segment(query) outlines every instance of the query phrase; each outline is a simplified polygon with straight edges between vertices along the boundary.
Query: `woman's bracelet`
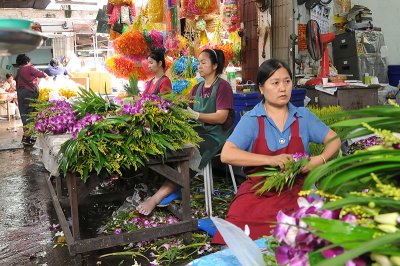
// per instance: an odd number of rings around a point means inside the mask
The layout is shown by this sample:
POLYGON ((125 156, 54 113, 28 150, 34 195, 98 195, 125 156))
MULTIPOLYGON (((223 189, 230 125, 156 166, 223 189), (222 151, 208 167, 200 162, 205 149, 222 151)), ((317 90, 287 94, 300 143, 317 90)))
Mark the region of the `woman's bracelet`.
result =
POLYGON ((322 159, 324 164, 326 164, 326 160, 322 154, 320 155, 319 155, 322 159))

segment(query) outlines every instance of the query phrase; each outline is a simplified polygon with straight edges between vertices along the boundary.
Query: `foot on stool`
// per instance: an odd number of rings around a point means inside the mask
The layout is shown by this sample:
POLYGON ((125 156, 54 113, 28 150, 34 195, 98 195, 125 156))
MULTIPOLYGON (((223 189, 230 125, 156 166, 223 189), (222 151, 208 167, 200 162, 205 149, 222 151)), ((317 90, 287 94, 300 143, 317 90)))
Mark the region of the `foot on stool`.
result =
POLYGON ((209 236, 213 237, 217 231, 217 229, 216 227, 210 218, 203 218, 198 220, 198 228, 203 231, 207 233, 209 236))
POLYGON ((178 189, 163 199, 157 206, 158 207, 164 207, 168 206, 171 202, 175 200, 179 200, 183 198, 182 197, 181 189, 178 189))

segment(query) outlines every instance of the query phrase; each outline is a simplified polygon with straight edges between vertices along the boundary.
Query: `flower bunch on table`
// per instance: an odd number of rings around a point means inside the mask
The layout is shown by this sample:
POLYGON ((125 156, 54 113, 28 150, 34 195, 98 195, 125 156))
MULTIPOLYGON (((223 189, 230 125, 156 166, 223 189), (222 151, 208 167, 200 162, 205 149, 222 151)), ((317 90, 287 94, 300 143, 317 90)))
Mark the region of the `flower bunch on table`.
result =
POLYGON ((65 101, 50 101, 49 106, 44 108, 36 114, 34 128, 35 131, 42 134, 60 134, 64 133, 69 132, 76 122, 77 120, 75 112, 71 105, 65 101))
MULTIPOLYGON (((197 144, 201 139, 193 128, 196 124, 186 110, 187 100, 182 100, 173 95, 166 95, 162 97, 154 95, 143 96, 138 102, 123 105, 121 109, 103 115, 104 119, 94 114, 88 115, 79 125, 74 133, 75 138, 67 141, 63 144, 60 151, 62 155, 58 165, 65 175, 67 172, 78 173, 85 182, 91 172, 99 173, 103 168, 111 174, 116 173, 122 175, 122 169, 128 169, 142 167, 151 156, 165 156, 168 150, 180 150, 185 143, 197 144)), ((87 106, 79 109, 81 114, 83 110, 94 109, 87 106)), ((86 105, 88 102, 81 100, 80 105, 86 105)))

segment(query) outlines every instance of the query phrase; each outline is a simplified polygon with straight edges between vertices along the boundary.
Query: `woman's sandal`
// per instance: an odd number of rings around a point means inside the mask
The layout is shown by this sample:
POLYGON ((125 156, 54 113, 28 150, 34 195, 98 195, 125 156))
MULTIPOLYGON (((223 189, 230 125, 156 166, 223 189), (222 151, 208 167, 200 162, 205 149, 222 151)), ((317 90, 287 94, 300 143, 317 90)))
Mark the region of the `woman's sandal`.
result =
POLYGON ((177 200, 181 200, 182 198, 182 196, 181 189, 177 189, 179 190, 176 190, 170 194, 162 200, 161 201, 157 206, 158 207, 165 207, 169 205, 172 201, 177 200))

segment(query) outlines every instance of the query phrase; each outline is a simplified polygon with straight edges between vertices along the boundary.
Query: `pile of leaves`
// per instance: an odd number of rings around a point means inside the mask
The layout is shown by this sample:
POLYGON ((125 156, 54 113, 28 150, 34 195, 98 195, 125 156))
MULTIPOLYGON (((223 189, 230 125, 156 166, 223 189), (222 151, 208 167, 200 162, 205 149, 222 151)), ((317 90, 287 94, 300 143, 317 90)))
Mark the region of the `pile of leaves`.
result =
MULTIPOLYGON (((345 120, 346 118, 345 116, 341 116, 339 117, 334 115, 342 112, 344 112, 343 111, 342 107, 338 106, 319 107, 313 106, 311 106, 307 108, 327 125, 330 126, 337 122, 345 120)), ((313 156, 321 154, 324 148, 323 144, 310 143, 309 146, 309 156, 313 156)), ((335 129, 335 130, 338 134, 340 133, 340 129, 335 129)))

